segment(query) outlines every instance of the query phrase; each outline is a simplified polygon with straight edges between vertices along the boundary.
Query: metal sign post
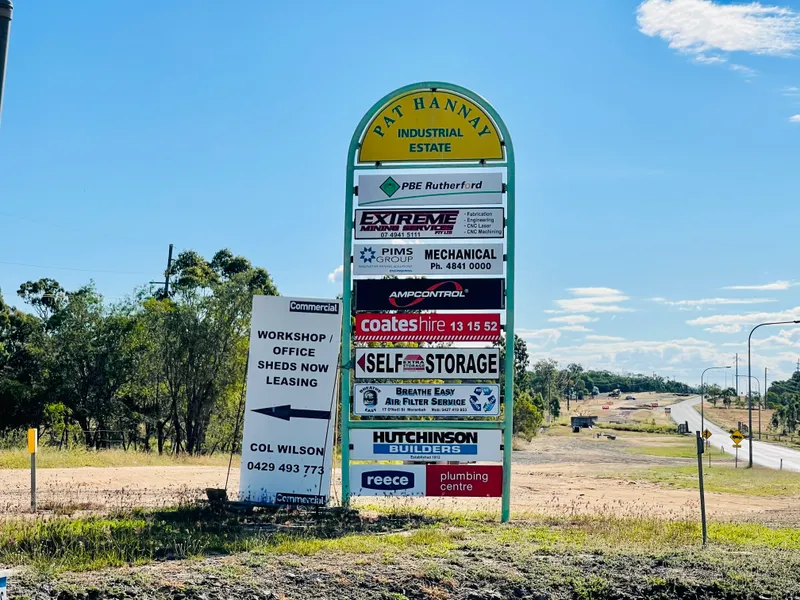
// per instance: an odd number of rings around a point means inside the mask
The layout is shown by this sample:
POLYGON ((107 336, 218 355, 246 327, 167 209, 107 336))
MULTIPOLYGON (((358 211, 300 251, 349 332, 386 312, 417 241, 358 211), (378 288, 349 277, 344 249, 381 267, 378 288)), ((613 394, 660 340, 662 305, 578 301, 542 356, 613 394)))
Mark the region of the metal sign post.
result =
POLYGON ((31 460, 31 512, 36 512, 36 455, 38 448, 38 433, 36 429, 29 429, 27 437, 27 445, 31 460))
MULTIPOLYGON (((440 82, 423 82, 402 87, 380 99, 363 117, 352 135, 347 157, 344 224, 341 406, 342 410, 342 503, 347 506, 352 495, 401 495, 502 496, 502 522, 510 519, 511 460, 513 427, 514 351, 515 180, 513 145, 505 124, 490 104, 467 88, 440 82), (353 378, 375 379, 472 380, 475 391, 459 420, 390 420, 386 407, 375 409, 375 415, 351 420, 353 378), (456 348, 437 353, 435 348, 417 352, 352 352, 355 312, 392 311, 403 323, 384 318, 385 330, 374 314, 355 337, 364 342, 424 341, 494 341, 498 332, 484 329, 498 323, 492 315, 466 323, 442 314, 415 321, 417 328, 434 324, 438 334, 409 332, 408 311, 499 311, 505 314, 505 358, 501 367, 504 389, 502 419, 493 418, 492 391, 499 380, 494 370, 480 374, 490 356, 456 348), (353 466, 360 486, 351 487, 351 460, 374 460, 389 451, 397 458, 423 462, 469 463, 478 460, 493 461, 502 448, 502 483, 499 467, 451 464, 445 468, 391 465, 353 466), (427 247, 426 239, 495 242, 476 246, 427 247), (443 276, 439 279, 380 279, 384 274, 443 276), (400 243, 396 245, 362 244, 354 255, 354 238, 400 243), (505 262, 505 277, 487 278, 505 262), (504 238, 505 251, 500 257, 498 238, 504 238), (355 197, 360 208, 354 221, 355 197), (451 484, 456 478, 468 483, 451 484), (354 281, 354 277, 377 277, 354 281), (360 260, 357 273, 353 263, 360 260)), ((386 386, 358 387, 366 396, 359 399, 359 415, 386 398, 399 402, 432 402, 437 390, 417 389, 392 396, 386 386)), ((437 413, 443 419, 456 415, 449 409, 437 413)), ((413 411, 404 410, 392 416, 406 416, 413 411)))

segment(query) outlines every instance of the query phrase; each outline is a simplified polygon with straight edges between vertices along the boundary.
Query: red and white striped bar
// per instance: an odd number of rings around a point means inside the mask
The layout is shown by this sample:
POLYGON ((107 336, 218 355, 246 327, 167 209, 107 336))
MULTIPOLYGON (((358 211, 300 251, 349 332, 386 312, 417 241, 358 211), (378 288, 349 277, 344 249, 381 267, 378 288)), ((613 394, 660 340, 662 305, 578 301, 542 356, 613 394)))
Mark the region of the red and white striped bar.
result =
POLYGON ((431 313, 396 314, 375 313, 361 313, 356 315, 355 340, 361 342, 493 342, 500 339, 501 326, 499 314, 462 313, 449 314, 431 313))

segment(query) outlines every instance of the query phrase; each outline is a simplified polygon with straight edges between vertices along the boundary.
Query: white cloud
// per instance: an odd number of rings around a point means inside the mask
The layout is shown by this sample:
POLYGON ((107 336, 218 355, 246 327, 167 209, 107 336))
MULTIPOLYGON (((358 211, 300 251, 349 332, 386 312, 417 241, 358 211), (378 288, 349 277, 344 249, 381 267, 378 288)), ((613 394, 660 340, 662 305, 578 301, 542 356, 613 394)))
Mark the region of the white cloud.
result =
POLYGON ((777 300, 771 299, 760 298, 750 299, 720 298, 709 298, 694 300, 686 300, 672 301, 661 298, 653 298, 651 300, 671 306, 688 307, 698 307, 708 305, 740 305, 755 304, 775 302, 777 300))
POLYGON ((752 77, 758 74, 755 70, 740 64, 731 64, 727 67, 732 71, 737 72, 741 74, 746 77, 752 77))
POLYGON ((574 288, 568 288, 568 291, 574 295, 583 297, 588 296, 620 296, 624 294, 617 289, 604 287, 578 287, 574 288))
POLYGON ((711 327, 705 329, 705 331, 716 333, 737 333, 742 330, 742 326, 738 324, 732 325, 718 325, 711 327))
POLYGON ((789 118, 789 122, 794 123, 800 123, 800 114, 797 114, 790 117, 789 118))
POLYGON ((719 55, 711 55, 699 54, 694 57, 695 62, 703 64, 714 64, 723 63, 727 61, 727 59, 719 55))
POLYGON ((618 342, 625 341, 625 338, 621 337, 600 335, 588 335, 584 337, 586 340, 595 341, 599 341, 618 342))
POLYGON ((549 319, 550 322, 559 323, 563 323, 569 325, 575 325, 597 321, 597 319, 590 317, 586 315, 568 315, 566 316, 558 317, 554 317, 549 319))
POLYGON ((782 89, 782 95, 788 97, 796 98, 800 97, 800 88, 793 86, 788 86, 782 89))
POLYGON ((341 266, 336 267, 333 272, 329 273, 328 278, 329 283, 337 283, 342 281, 343 271, 343 265, 339 265, 341 266))
POLYGON ((669 47, 681 53, 694 56, 705 55, 710 51, 733 52, 745 52, 761 55, 787 56, 800 48, 800 14, 790 9, 763 5, 758 2, 743 4, 725 4, 707 0, 644 0, 637 9, 637 23, 641 32, 651 37, 659 37, 668 42, 669 47))
POLYGON ((780 291, 789 289, 791 287, 798 285, 797 283, 791 283, 788 281, 780 280, 778 281, 761 285, 742 285, 728 286, 722 289, 737 290, 747 290, 770 291, 780 291))
POLYGON ((556 343, 562 335, 558 328, 546 328, 544 329, 516 329, 515 334, 526 340, 543 340, 542 345, 545 345, 551 342, 556 343))
POLYGON ((582 325, 566 325, 568 326, 563 326, 559 328, 561 331, 578 332, 589 332, 593 331, 593 330, 582 325))
POLYGON ((583 313, 588 312, 603 313, 630 312, 634 310, 618 305, 630 298, 615 288, 599 287, 577 287, 566 290, 576 296, 572 298, 555 300, 558 310, 544 312, 557 313, 583 313))
POLYGON ((685 322, 693 326, 708 326, 710 331, 719 332, 732 333, 740 330, 732 328, 736 326, 741 327, 747 325, 753 325, 764 322, 795 320, 800 319, 800 306, 791 309, 778 312, 760 312, 741 314, 717 315, 699 317, 685 322))

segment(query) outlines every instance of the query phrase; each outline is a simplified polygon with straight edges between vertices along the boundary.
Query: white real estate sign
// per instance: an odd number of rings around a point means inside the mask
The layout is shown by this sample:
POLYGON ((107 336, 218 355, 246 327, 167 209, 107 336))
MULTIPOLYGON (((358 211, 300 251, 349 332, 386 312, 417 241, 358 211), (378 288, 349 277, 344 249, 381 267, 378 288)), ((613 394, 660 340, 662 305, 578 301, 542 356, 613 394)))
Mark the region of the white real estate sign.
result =
POLYGON ((404 416, 414 415, 423 416, 495 416, 499 415, 500 397, 500 386, 496 384, 356 384, 354 388, 353 411, 355 415, 404 416))
POLYGON ((335 407, 335 394, 341 335, 341 302, 337 300, 303 299, 272 296, 254 296, 253 303, 239 498, 249 502, 272 505, 326 505, 329 496, 335 407))
POLYGON ((371 206, 394 206, 503 204, 503 186, 501 173, 473 173, 453 172, 451 173, 423 174, 359 175, 358 182, 358 205, 362 207, 371 206))
POLYGON ((411 426, 407 429, 354 429, 350 431, 351 457, 357 460, 404 460, 434 462, 439 461, 471 462, 482 461, 498 462, 502 460, 502 432, 498 430, 464 430, 460 429, 442 430, 416 429, 411 426))
POLYGON ((355 378, 384 379, 499 379, 500 360, 499 349, 493 348, 466 349, 438 348, 401 348, 397 349, 379 348, 356 348, 355 378))
POLYGON ((483 243, 485 244, 407 245, 354 244, 353 253, 353 276, 363 276, 378 277, 386 275, 435 275, 439 276, 462 275, 503 275, 504 260, 503 245, 499 243, 483 243))

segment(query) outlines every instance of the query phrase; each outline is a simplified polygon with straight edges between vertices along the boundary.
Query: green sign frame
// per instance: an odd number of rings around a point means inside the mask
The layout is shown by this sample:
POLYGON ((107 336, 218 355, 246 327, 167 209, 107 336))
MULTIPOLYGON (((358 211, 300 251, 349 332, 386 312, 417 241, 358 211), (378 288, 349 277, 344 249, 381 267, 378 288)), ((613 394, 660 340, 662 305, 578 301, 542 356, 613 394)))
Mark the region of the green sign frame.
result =
POLYGON ((478 429, 487 430, 498 429, 503 432, 503 484, 501 520, 506 523, 510 518, 511 478, 511 461, 513 430, 515 275, 515 168, 513 145, 507 127, 496 111, 485 99, 464 87, 444 82, 422 82, 405 86, 395 90, 376 102, 364 116, 354 131, 348 150, 346 171, 343 263, 343 296, 342 333, 343 363, 340 388, 341 400, 342 478, 343 505, 348 507, 350 500, 350 430, 355 429, 478 429), (503 417, 498 420, 435 420, 431 421, 379 420, 355 421, 351 419, 351 398, 353 377, 352 328, 352 267, 351 260, 354 234, 353 203, 356 190, 354 184, 356 172, 407 169, 433 169, 437 168, 449 169, 468 168, 505 169, 506 187, 506 292, 505 356, 503 377, 505 385, 503 417), (500 135, 506 158, 498 160, 475 160, 455 162, 394 163, 386 164, 379 163, 357 164, 357 155, 368 124, 383 109, 395 98, 416 91, 447 91, 463 97, 481 107, 492 119, 500 135))

